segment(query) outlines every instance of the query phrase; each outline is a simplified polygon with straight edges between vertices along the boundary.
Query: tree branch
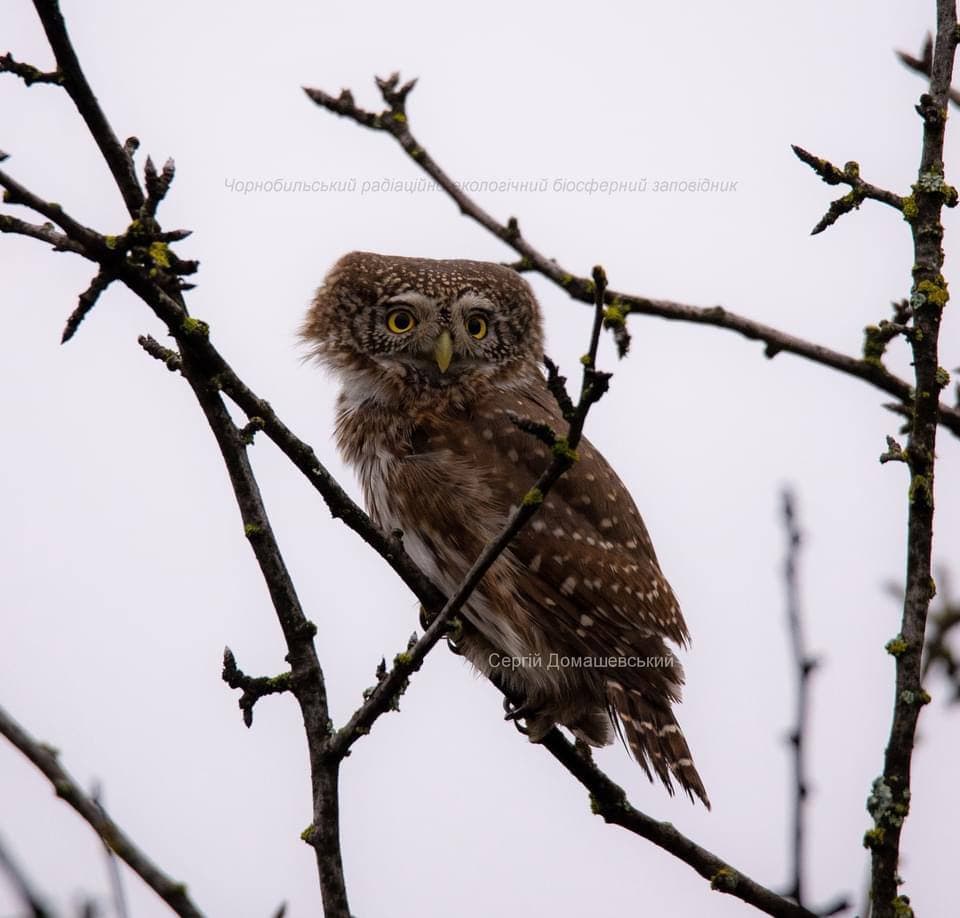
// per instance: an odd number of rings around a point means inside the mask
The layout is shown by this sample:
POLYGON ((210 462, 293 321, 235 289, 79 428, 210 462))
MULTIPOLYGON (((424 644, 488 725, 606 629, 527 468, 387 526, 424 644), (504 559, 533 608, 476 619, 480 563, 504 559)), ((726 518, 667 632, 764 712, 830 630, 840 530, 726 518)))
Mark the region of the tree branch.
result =
POLYGON ((931 671, 939 668, 951 687, 953 692, 951 703, 960 702, 960 654, 952 647, 951 639, 960 629, 960 599, 952 592, 949 575, 946 571, 941 571, 937 578, 937 593, 940 598, 937 612, 931 612, 929 632, 926 639, 923 657, 922 676, 925 683, 931 671))
MULTIPOLYGON (((416 81, 398 87, 399 77, 395 74, 386 80, 377 79, 378 86, 388 107, 381 113, 368 112, 357 106, 349 90, 345 90, 336 98, 319 89, 303 88, 308 97, 318 105, 370 129, 385 132, 395 139, 410 158, 442 188, 463 214, 490 232, 520 255, 519 268, 537 272, 562 288, 575 300, 593 303, 592 283, 588 278, 578 277, 541 253, 523 237, 514 218, 502 225, 469 197, 437 163, 411 132, 406 111, 406 98, 416 81)), ((781 352, 791 353, 867 382, 905 403, 913 397, 911 385, 888 371, 877 361, 854 358, 731 312, 720 306, 706 308, 608 290, 605 295, 610 319, 621 322, 630 314, 650 315, 666 319, 708 325, 732 331, 746 338, 765 342, 765 356, 772 357, 781 352)), ((960 438, 960 410, 940 404, 940 422, 960 438)))
POLYGON ((50 223, 40 225, 32 224, 5 214, 0 214, 0 232, 11 234, 21 235, 47 243, 56 251, 67 251, 83 255, 85 250, 83 245, 74 242, 65 235, 56 231, 50 223))
POLYGON ((898 894, 900 845, 903 823, 909 811, 911 764, 920 709, 931 698, 922 687, 922 656, 928 611, 934 591, 931 567, 934 511, 934 476, 939 394, 950 378, 939 365, 939 336, 942 311, 949 297, 941 271, 944 263, 942 209, 957 199, 957 192, 945 183, 943 158, 945 125, 958 35, 956 0, 938 0, 936 36, 930 68, 930 92, 922 95, 917 110, 923 120, 923 137, 917 183, 913 186, 913 208, 905 213, 910 223, 914 247, 911 344, 915 376, 908 444, 905 451, 911 478, 908 490, 907 570, 900 634, 886 646, 896 661, 896 683, 893 715, 882 775, 875 780, 867 805, 875 825, 865 835, 864 843, 871 851, 871 891, 873 918, 901 918, 912 914, 907 897, 898 894))
POLYGON ((607 822, 620 826, 632 833, 646 839, 686 863, 711 884, 712 889, 735 897, 776 918, 815 918, 814 913, 757 883, 712 853, 686 837, 670 824, 655 820, 636 809, 628 802, 625 791, 602 772, 587 755, 583 754, 554 727, 544 738, 542 744, 590 793, 591 808, 607 822))
POLYGON ((810 680, 818 661, 808 654, 804 637, 799 593, 798 564, 802 538, 797 522, 794 494, 787 489, 783 494, 783 517, 787 540, 787 550, 784 569, 787 621, 796 679, 796 721, 788 739, 793 751, 794 789, 792 845, 792 865, 793 877, 787 895, 803 906, 805 898, 806 886, 804 880, 805 832, 805 814, 809 791, 805 754, 805 743, 808 724, 810 680))
POLYGON ((871 199, 888 205, 902 213, 904 209, 904 199, 898 195, 863 181, 860 177, 860 167, 856 161, 847 161, 842 170, 826 160, 815 156, 797 145, 792 145, 792 150, 799 159, 812 168, 824 182, 831 185, 846 184, 852 188, 850 192, 842 198, 832 202, 826 214, 812 230, 810 235, 817 235, 834 223, 841 216, 859 207, 864 200, 871 199))
POLYGON ((177 914, 186 918, 202 918, 202 914, 189 897, 184 884, 175 882, 150 860, 94 800, 90 798, 60 765, 56 751, 31 736, 0 706, 0 733, 25 755, 50 782, 59 797, 66 801, 91 827, 105 844, 114 852, 177 914))
POLYGON ((34 84, 47 84, 62 85, 62 78, 58 71, 44 72, 31 65, 17 61, 8 53, 0 57, 0 73, 5 72, 19 76, 28 87, 34 84))
POLYGON ((56 60, 61 84, 70 96, 102 154, 120 191, 131 218, 136 218, 144 202, 144 195, 135 172, 132 154, 138 142, 121 145, 99 104, 84 74, 67 32, 66 25, 57 0, 34 0, 34 5, 56 60))
MULTIPOLYGON (((209 338, 207 325, 189 316, 181 295, 180 274, 197 269, 194 263, 182 262, 168 249, 168 242, 183 237, 182 231, 164 235, 155 219, 156 208, 168 190, 174 174, 171 161, 159 176, 149 160, 146 169, 147 197, 134 174, 132 155, 138 144, 131 140, 121 147, 78 62, 56 0, 35 0, 35 6, 57 60, 64 86, 87 125, 108 165, 134 222, 126 236, 111 240, 87 228, 66 214, 59 205, 48 203, 0 171, 0 182, 7 190, 4 201, 26 205, 56 223, 80 248, 80 254, 102 266, 99 276, 116 277, 138 294, 166 322, 180 349, 180 370, 190 385, 217 441, 228 472, 247 536, 264 578, 287 644, 293 689, 303 715, 310 758, 313 799, 313 822, 323 826, 321 844, 314 844, 326 918, 349 918, 339 839, 338 764, 320 756, 321 744, 331 729, 323 676, 313 642, 316 627, 306 619, 276 541, 249 462, 245 443, 222 401, 210 361, 204 348, 192 346, 209 338)), ((72 317, 79 321, 97 296, 96 281, 72 317)))

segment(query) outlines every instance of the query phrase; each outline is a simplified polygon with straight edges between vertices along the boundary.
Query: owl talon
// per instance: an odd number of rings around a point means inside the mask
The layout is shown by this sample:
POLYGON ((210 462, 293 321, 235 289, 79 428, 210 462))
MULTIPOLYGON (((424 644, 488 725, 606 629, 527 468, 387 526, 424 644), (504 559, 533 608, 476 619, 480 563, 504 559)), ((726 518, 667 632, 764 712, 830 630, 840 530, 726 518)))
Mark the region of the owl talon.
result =
POLYGON ((447 633, 446 638, 448 647, 452 653, 463 656, 464 652, 461 644, 464 634, 464 629, 462 620, 457 617, 453 617, 447 624, 447 633))
POLYGON ((508 721, 512 721, 519 732, 524 735, 529 735, 529 731, 526 725, 519 722, 536 715, 535 709, 527 702, 523 702, 518 705, 514 705, 510 699, 504 697, 503 706, 505 714, 504 719, 508 721))

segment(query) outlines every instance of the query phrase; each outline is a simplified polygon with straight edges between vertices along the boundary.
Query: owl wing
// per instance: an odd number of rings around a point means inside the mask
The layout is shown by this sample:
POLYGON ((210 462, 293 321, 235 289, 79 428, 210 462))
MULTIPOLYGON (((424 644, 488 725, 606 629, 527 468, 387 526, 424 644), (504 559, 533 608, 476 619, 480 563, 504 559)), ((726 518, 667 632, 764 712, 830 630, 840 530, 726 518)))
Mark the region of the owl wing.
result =
MULTIPOLYGON (((512 542, 503 560, 511 572, 506 601, 499 604, 502 617, 532 621, 545 640, 538 650, 561 657, 600 660, 592 665, 604 685, 608 707, 620 716, 631 751, 649 777, 653 769, 672 793, 671 775, 687 792, 710 804, 670 705, 680 698, 684 672, 664 639, 685 645, 689 635, 674 593, 662 573, 644 523, 626 487, 596 448, 584 437, 578 447, 579 458, 550 491, 536 515, 512 542)), ((452 487, 439 489, 447 501, 446 517, 454 527, 446 532, 462 541, 468 532, 472 558, 492 535, 490 520, 496 520, 498 529, 553 458, 547 446, 512 422, 517 416, 548 426, 561 435, 567 426, 551 393, 539 377, 519 387, 497 392, 474 410, 466 425, 424 433, 420 447, 427 452, 442 448, 457 471, 454 487, 473 489, 477 494, 457 508, 452 487), (484 522, 465 511, 467 507, 487 507, 484 522)))
MULTIPOLYGON (((599 451, 585 437, 578 446, 579 461, 555 484, 532 521, 518 534, 510 548, 523 571, 518 586, 526 597, 554 611, 557 624, 572 630, 580 647, 584 641, 610 653, 652 649, 650 639, 665 637, 685 646, 689 634, 675 596, 661 570, 646 527, 627 489, 599 451)), ((505 518, 552 460, 549 448, 510 419, 520 416, 549 426, 560 435, 567 426, 551 393, 541 381, 501 393, 479 408, 472 422, 476 434, 469 450, 505 518)))

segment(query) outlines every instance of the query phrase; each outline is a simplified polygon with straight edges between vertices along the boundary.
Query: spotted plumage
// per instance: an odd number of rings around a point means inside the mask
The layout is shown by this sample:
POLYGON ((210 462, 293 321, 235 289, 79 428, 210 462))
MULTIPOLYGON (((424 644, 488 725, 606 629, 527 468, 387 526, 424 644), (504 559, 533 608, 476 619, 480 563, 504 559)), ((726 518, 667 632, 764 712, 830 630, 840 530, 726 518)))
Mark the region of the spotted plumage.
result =
MULTIPOLYGON (((451 591, 551 459, 545 446, 510 420, 518 415, 562 431, 566 426, 541 372, 543 340, 539 307, 528 285, 515 271, 497 265, 463 260, 437 261, 354 252, 339 260, 321 286, 301 332, 313 355, 340 378, 335 437, 345 458, 358 471, 368 511, 381 528, 402 530, 406 550, 442 589, 451 591)), ((531 739, 538 740, 556 723, 595 746, 610 743, 618 719, 631 751, 649 777, 653 771, 672 793, 672 780, 710 806, 671 706, 680 699, 683 671, 666 641, 685 646, 689 635, 675 597, 661 571, 648 532, 626 488, 601 454, 584 438, 577 463, 550 492, 536 516, 495 563, 462 611, 466 624, 459 647, 474 666, 487 675, 495 669, 524 701, 522 712, 531 739)))

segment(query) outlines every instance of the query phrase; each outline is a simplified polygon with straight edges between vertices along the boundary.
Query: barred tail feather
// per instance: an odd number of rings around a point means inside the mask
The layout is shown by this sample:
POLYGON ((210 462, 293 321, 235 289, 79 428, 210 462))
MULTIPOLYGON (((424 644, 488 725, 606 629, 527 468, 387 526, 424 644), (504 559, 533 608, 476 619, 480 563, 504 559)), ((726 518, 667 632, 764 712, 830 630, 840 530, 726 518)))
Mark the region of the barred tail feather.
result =
POLYGON ((673 778, 693 801, 697 796, 709 810, 710 803, 702 781, 694 765, 688 745, 670 708, 649 701, 637 690, 627 690, 617 682, 607 682, 611 705, 621 721, 629 750, 652 782, 654 771, 670 794, 674 794, 673 778))

